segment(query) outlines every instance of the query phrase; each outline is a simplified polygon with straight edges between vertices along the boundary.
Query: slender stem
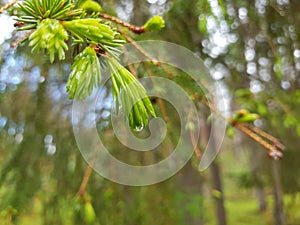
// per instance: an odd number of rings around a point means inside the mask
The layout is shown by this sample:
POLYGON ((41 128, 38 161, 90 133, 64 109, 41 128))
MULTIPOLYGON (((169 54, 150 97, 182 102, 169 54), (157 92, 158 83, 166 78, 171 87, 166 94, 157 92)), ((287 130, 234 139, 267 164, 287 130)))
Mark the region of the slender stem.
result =
POLYGON ((14 48, 16 47, 31 35, 34 31, 35 30, 33 30, 29 32, 24 35, 24 36, 17 40, 11 43, 11 47, 14 48))
POLYGON ((145 28, 142 26, 143 27, 135 26, 133 25, 121 20, 120 19, 110 15, 104 13, 100 13, 99 16, 106 19, 116 23, 122 26, 127 28, 131 31, 136 34, 140 34, 145 32, 145 28))
MULTIPOLYGON (((281 157, 282 157, 282 153, 281 152, 277 150, 277 148, 284 149, 285 149, 285 146, 279 142, 276 138, 257 128, 248 124, 237 123, 233 125, 235 126, 234 127, 241 131, 248 136, 258 143, 270 152, 272 153, 276 153, 276 156, 281 157), (273 144, 273 145, 264 140, 263 138, 265 138, 274 143, 273 144)), ((226 118, 216 109, 208 104, 208 102, 204 101, 203 102, 203 103, 218 115, 229 122, 231 122, 231 118, 226 118)))
POLYGON ((87 168, 84 176, 80 186, 79 189, 78 193, 80 197, 83 197, 85 193, 86 189, 86 187, 90 178, 92 171, 93 170, 91 165, 87 165, 89 166, 87 168))
POLYGON ((17 0, 13 0, 12 2, 8 3, 2 7, 0 9, 0 14, 1 14, 5 11, 10 8, 16 3, 19 1, 17 0))
POLYGON ((249 124, 250 125, 247 125, 249 129, 250 129, 259 135, 267 139, 272 142, 276 145, 276 147, 280 148, 281 150, 285 150, 285 146, 281 143, 280 142, 277 138, 274 137, 260 129, 254 126, 249 124))
POLYGON ((160 64, 157 59, 154 58, 150 55, 139 45, 132 38, 123 32, 121 32, 119 31, 122 36, 130 43, 143 55, 147 58, 155 65, 160 66, 160 64))
POLYGON ((251 138, 261 145, 266 149, 271 152, 273 152, 277 153, 277 157, 278 156, 283 154, 281 152, 277 150, 276 146, 270 144, 264 140, 245 126, 243 126, 240 124, 236 124, 235 127, 241 131, 246 134, 251 138))
MULTIPOLYGON (((169 119, 167 113, 165 105, 162 99, 160 98, 158 98, 157 101, 161 111, 163 117, 165 122, 168 122, 169 119)), ((149 67, 148 65, 144 63, 144 66, 148 74, 152 81, 153 85, 155 85, 155 80, 151 78, 155 76, 153 72, 149 67)))

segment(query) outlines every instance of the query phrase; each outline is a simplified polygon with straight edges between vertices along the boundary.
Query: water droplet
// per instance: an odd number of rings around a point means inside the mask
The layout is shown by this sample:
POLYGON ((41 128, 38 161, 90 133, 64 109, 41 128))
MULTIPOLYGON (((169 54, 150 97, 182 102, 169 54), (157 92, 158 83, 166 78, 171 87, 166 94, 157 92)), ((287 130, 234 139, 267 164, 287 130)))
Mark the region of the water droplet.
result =
POLYGON ((142 126, 138 126, 134 128, 135 133, 136 132, 140 132, 144 129, 144 125, 140 125, 142 126))

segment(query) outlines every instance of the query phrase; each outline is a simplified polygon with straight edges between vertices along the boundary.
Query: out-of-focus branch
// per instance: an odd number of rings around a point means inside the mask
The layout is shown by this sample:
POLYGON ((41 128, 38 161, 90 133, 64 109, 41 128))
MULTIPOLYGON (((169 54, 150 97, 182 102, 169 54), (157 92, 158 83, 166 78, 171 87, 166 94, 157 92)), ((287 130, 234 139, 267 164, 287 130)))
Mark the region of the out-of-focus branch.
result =
POLYGON ((129 29, 131 31, 136 34, 140 34, 145 32, 145 28, 143 26, 139 27, 140 26, 135 26, 119 19, 119 18, 103 13, 100 13, 99 16, 105 19, 109 20, 118 24, 129 29))
POLYGON ((32 31, 30 31, 24 35, 24 36, 17 40, 11 43, 11 47, 13 48, 17 47, 17 46, 28 38, 34 31, 33 29, 32 31))
MULTIPOLYGON (((282 157, 282 153, 277 149, 285 150, 285 146, 276 138, 263 131, 262 130, 247 123, 239 123, 239 122, 232 124, 232 118, 225 118, 221 112, 220 112, 206 101, 206 100, 201 98, 200 100, 212 111, 225 120, 229 123, 231 123, 234 127, 242 132, 251 138, 262 146, 268 151, 268 155, 274 159, 278 159, 282 157)), ((153 62, 157 62, 158 61, 151 56, 140 46, 130 37, 127 34, 121 33, 127 40, 129 42, 141 53, 153 62)), ((195 153, 198 159, 202 158, 201 157, 201 153, 195 142, 195 138, 191 132, 190 136, 194 146, 195 146, 195 153)), ((163 117, 167 121, 168 116, 163 103, 159 98, 158 103, 162 112, 163 117)), ((153 77, 154 75, 151 69, 145 63, 145 68, 150 77, 153 77)), ((162 70, 166 71, 166 68, 159 64, 154 64, 160 67, 162 70)), ((204 82, 203 84, 206 89, 209 90, 209 86, 204 82)), ((168 70, 168 77, 174 76, 168 70)), ((196 99, 200 96, 195 96, 196 99)))
POLYGON ((13 0, 12 2, 8 3, 2 7, 0 9, 0 14, 1 14, 5 11, 12 7, 14 4, 18 2, 18 0, 13 0))
POLYGON ((93 169, 91 165, 87 165, 89 166, 87 168, 84 176, 78 191, 78 195, 82 198, 83 198, 86 191, 86 187, 90 178, 91 174, 93 169))
POLYGON ((150 55, 139 45, 128 35, 123 32, 119 31, 122 36, 130 43, 143 55, 147 58, 155 65, 159 66, 160 64, 157 59, 154 58, 150 55))
POLYGON ((238 122, 233 124, 231 118, 225 118, 222 114, 221 112, 220 112, 212 106, 206 101, 202 100, 203 103, 219 116, 224 119, 228 122, 232 124, 235 128, 239 130, 251 138, 267 150, 268 150, 268 155, 274 159, 278 160, 276 159, 282 158, 283 154, 277 149, 285 150, 285 146, 281 143, 280 143, 278 139, 263 131, 262 130, 247 123, 238 123, 238 122), (268 141, 264 140, 267 139, 268 141))

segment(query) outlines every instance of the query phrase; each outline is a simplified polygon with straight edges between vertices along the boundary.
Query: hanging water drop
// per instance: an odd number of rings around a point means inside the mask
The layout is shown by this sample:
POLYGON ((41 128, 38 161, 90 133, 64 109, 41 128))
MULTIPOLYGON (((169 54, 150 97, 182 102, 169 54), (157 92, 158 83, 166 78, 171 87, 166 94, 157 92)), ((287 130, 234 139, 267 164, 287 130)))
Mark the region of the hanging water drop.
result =
POLYGON ((142 125, 135 127, 134 130, 136 132, 140 132, 144 129, 144 125, 142 123, 142 125))

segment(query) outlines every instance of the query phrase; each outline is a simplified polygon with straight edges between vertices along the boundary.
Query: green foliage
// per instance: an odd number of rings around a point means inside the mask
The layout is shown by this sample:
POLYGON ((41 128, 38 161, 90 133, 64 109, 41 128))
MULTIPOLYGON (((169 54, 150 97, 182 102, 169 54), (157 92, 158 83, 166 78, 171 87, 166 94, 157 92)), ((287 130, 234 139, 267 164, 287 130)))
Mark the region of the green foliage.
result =
MULTIPOLYGON (((294 128, 299 127, 299 96, 295 90, 299 88, 299 59, 294 52, 299 48, 299 33, 297 29, 299 22, 297 0, 285 5, 278 4, 274 1, 257 1, 255 5, 247 1, 214 1, 214 11, 210 6, 211 0, 198 0, 201 12, 195 13, 194 1, 177 0, 170 1, 171 9, 168 19, 169 29, 159 38, 183 44, 200 53, 203 58, 208 57, 212 64, 223 63, 229 71, 228 75, 222 82, 234 90, 244 88, 244 96, 237 99, 237 91, 232 100, 232 106, 244 108, 263 117, 262 128, 279 137, 289 146, 282 164, 283 191, 291 191, 296 193, 299 189, 299 152, 297 148, 299 141, 294 128), (223 37, 231 41, 227 51, 211 56, 209 51, 215 49, 214 29, 207 29, 206 18, 213 18, 217 24, 221 22, 223 31, 228 29, 229 36, 224 32, 223 37), (250 62, 245 59, 245 48, 255 51, 255 57, 251 62, 256 64, 257 74, 246 76, 247 66, 250 62), (265 87, 261 93, 251 93, 249 83, 257 80, 265 87), (239 9, 247 9, 247 21, 240 22, 239 9), (281 80, 290 82, 291 86, 288 90, 281 90, 281 80), (201 36, 196 31, 197 24, 192 24, 201 17, 201 36), (224 17, 226 7, 229 14, 229 19, 224 17), (265 79, 264 73, 270 76, 269 80, 265 79), (264 57, 269 63, 262 64, 264 57), (276 56, 275 51, 281 52, 276 56), (233 37, 237 36, 237 42, 233 37), (224 24, 228 23, 228 28, 224 24)), ((19 220, 11 223, 30 224, 86 224, 84 217, 78 220, 75 212, 71 212, 72 201, 65 200, 73 197, 80 181, 84 165, 80 156, 76 151, 68 151, 76 148, 76 144, 70 144, 72 137, 65 120, 59 120, 61 111, 53 116, 52 107, 47 106, 53 100, 49 97, 43 102, 40 98, 49 94, 40 91, 27 94, 36 96, 28 102, 24 101, 24 94, 9 98, 7 93, 1 93, 1 116, 13 117, 21 111, 22 119, 26 124, 25 134, 31 133, 31 137, 26 145, 22 144, 16 154, 10 146, 14 141, 15 136, 9 134, 9 139, 1 137, 0 151, 2 164, 1 169, 1 177, 8 177, 1 184, 1 190, 5 189, 0 196, 2 206, 8 202, 18 209, 19 220), (46 133, 54 127, 49 118, 55 117, 55 125, 58 148, 57 155, 49 157, 43 154, 41 141, 46 133), (36 199, 43 205, 44 213, 34 209, 24 213, 24 208, 32 208, 36 203, 36 199), (11 115, 3 113, 4 105, 13 105, 11 115), (22 106, 17 107, 17 99, 21 99, 22 106), (30 108, 35 113, 27 115, 30 108), (41 179, 41 186, 34 183, 41 179)), ((149 189, 132 189, 115 185, 107 181, 101 181, 98 176, 94 183, 89 183, 92 195, 97 196, 92 203, 97 214, 94 224, 126 224, 193 224, 187 219, 182 217, 182 222, 177 219, 179 214, 185 214, 182 202, 175 202, 174 194, 178 187, 178 183, 171 189, 166 189, 165 183, 153 186, 149 189), (167 194, 161 194, 165 189, 167 194)), ((257 204, 250 191, 228 185, 228 178, 225 177, 225 201, 229 224, 271 224, 272 207, 268 208, 267 215, 257 213, 257 204)), ((290 200, 295 202, 286 211, 289 224, 299 224, 299 198, 293 195, 290 200)), ((223 171, 229 168, 235 172, 238 166, 249 167, 247 162, 240 162, 240 152, 245 155, 244 151, 235 151, 236 157, 224 161, 223 171)), ((216 224, 213 207, 202 211, 209 221, 204 224, 216 224)), ((36 28, 39 22, 31 17, 23 17, 23 21, 32 28, 36 28)), ((183 199, 195 204, 200 201, 188 193, 183 199)), ((101 1, 108 7, 114 8, 119 1, 101 1)), ((179 80, 186 83, 185 87, 190 93, 194 90, 181 75, 179 80)), ((63 74, 59 74, 54 84, 60 86, 63 74)), ((30 57, 25 51, 25 56, 36 64, 39 59, 30 57)), ((268 192, 272 187, 272 183, 267 182, 264 186, 268 192)), ((193 204, 191 212, 195 216, 198 210, 193 204)), ((87 46, 83 41, 79 46, 79 51, 87 46)), ((75 20, 73 16, 67 16, 65 20, 75 20)), ((146 2, 137 1, 142 8, 146 2)), ((259 163, 259 156, 255 156, 255 161, 259 163)), ((204 199, 205 207, 210 200, 204 199)), ((230 151, 225 151, 222 158, 227 155, 230 151)), ((260 171, 261 174, 268 174, 268 171, 260 171)), ((9 219, 11 213, 3 215, 9 219)), ((263 159, 263 163, 267 168, 268 164, 263 159)), ((193 188, 184 184, 188 190, 193 188)), ((244 147, 245 142, 237 147, 244 147)), ((19 86, 15 92, 20 93, 19 86)), ((166 182, 174 182, 174 178, 166 182)), ((70 15, 75 11, 70 9, 70 15)), ((59 104, 65 104, 63 99, 59 104)), ((27 135, 23 140, 29 140, 27 135)), ((246 141, 247 146, 252 142, 246 141)), ((198 179, 189 174, 191 178, 198 179)), ((255 145, 255 151, 259 151, 255 145)))
POLYGON ((120 100, 122 104, 124 116, 128 116, 129 126, 134 129, 139 130, 148 125, 148 112, 154 117, 156 116, 155 112, 151 103, 148 97, 147 97, 145 89, 143 87, 127 69, 120 65, 118 61, 113 58, 107 58, 107 62, 109 67, 111 71, 111 76, 113 91, 113 96, 116 101, 116 105, 117 111, 120 100))
POLYGON ((254 113, 250 113, 248 110, 242 109, 240 110, 234 115, 232 119, 234 124, 235 122, 242 123, 251 123, 255 121, 255 120, 259 118, 259 115, 254 113))
POLYGON ((90 202, 86 202, 84 205, 84 210, 85 220, 87 224, 90 224, 94 222, 96 217, 95 211, 91 203, 90 202))
POLYGON ((282 77, 282 64, 281 59, 279 55, 276 55, 275 66, 275 75, 278 80, 280 80, 282 77))
POLYGON ((54 19, 61 20, 65 20, 76 17, 82 14, 83 12, 81 9, 73 10, 74 6, 71 0, 27 0, 22 3, 18 4, 20 11, 24 14, 19 17, 15 18, 18 21, 31 24, 37 24, 38 21, 49 18, 54 19))
MULTIPOLYGON (((93 14, 92 18, 84 18, 85 14, 82 9, 73 10, 75 6, 73 5, 71 0, 36 0, 30 1, 28 0, 18 5, 22 13, 16 20, 25 24, 25 26, 19 29, 36 29, 29 38, 33 53, 44 49, 48 51, 50 57, 50 61, 54 62, 56 51, 58 54, 59 61, 65 59, 65 52, 68 48, 66 41, 71 37, 73 41, 73 45, 79 49, 83 46, 90 45, 76 56, 71 69, 71 73, 67 85, 67 91, 70 93, 69 98, 83 99, 90 95, 95 87, 99 84, 101 77, 100 63, 97 56, 105 55, 112 74, 113 91, 116 98, 120 98, 119 94, 122 90, 122 106, 125 115, 128 115, 130 127, 135 128, 142 128, 148 124, 148 111, 155 117, 155 113, 151 103, 146 94, 145 90, 136 80, 130 72, 123 67, 113 58, 117 59, 120 52, 117 48, 123 45, 125 42, 110 24, 104 24, 101 19, 93 18, 98 14, 93 14), (132 110, 128 108, 131 102, 135 103, 132 110), (132 83, 133 84, 129 89, 128 85, 132 83)), ((148 21, 145 29, 154 30, 158 30, 164 26, 164 22, 161 17, 156 16, 148 21)), ((101 11, 101 7, 98 3, 88 0, 79 5, 88 13, 101 11)))
POLYGON ((246 108, 251 111, 256 112, 262 117, 264 117, 268 115, 268 109, 265 103, 262 99, 264 98, 264 96, 256 95, 255 95, 248 89, 239 89, 235 91, 235 97, 237 102, 244 108, 246 108))
POLYGON ((73 99, 74 98, 81 99, 85 98, 92 93, 93 89, 100 83, 101 76, 101 72, 100 65, 97 55, 93 47, 86 47, 81 53, 76 56, 73 64, 71 68, 71 73, 67 85, 67 91, 70 93, 69 98, 73 99))
POLYGON ((32 46, 32 52, 34 53, 40 50, 45 49, 49 52, 50 58, 50 60, 53 64, 55 56, 56 51, 58 54, 59 60, 61 60, 65 59, 65 51, 69 49, 65 41, 68 40, 68 35, 61 24, 56 20, 52 19, 44 19, 38 23, 37 29, 30 35, 29 39, 30 41, 29 46, 32 46))
POLYGON ((228 124, 226 131, 226 133, 227 137, 232 138, 234 137, 235 133, 235 128, 233 126, 229 125, 228 124))
POLYGON ((101 19, 89 18, 85 19, 79 19, 70 21, 66 21, 62 22, 62 23, 66 30, 67 30, 73 34, 75 38, 75 42, 94 44, 101 44, 113 47, 117 47, 122 46, 120 45, 124 43, 124 41, 116 40, 115 39, 118 33, 116 32, 108 25, 101 23, 101 19))
POLYGON ((159 16, 157 15, 155 16, 154 16, 147 21, 144 26, 143 26, 146 31, 158 31, 165 27, 165 23, 163 19, 159 16))
POLYGON ((297 193, 291 194, 286 195, 284 201, 286 212, 289 217, 289 224, 297 224, 300 220, 300 210, 299 212, 300 204, 300 192, 295 192, 297 193))
POLYGON ((220 190, 215 189, 211 190, 211 192, 212 197, 213 197, 217 199, 221 199, 223 195, 222 192, 218 191, 220 190))
POLYGON ((203 16, 199 16, 198 21, 198 28, 200 33, 204 35, 208 34, 207 33, 207 20, 206 16, 201 15, 203 16))

